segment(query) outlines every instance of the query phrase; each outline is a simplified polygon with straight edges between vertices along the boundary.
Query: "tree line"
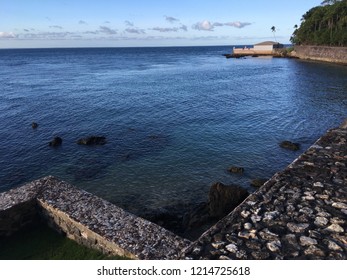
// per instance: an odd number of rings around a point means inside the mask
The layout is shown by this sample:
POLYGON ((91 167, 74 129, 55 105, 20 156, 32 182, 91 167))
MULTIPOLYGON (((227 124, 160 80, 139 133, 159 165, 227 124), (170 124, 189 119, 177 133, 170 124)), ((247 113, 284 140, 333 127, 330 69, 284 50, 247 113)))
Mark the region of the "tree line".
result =
POLYGON ((300 28, 296 25, 294 26, 295 30, 290 40, 293 44, 302 45, 316 45, 339 46, 347 46, 347 0, 324 0, 321 6, 313 7, 302 16, 300 28))

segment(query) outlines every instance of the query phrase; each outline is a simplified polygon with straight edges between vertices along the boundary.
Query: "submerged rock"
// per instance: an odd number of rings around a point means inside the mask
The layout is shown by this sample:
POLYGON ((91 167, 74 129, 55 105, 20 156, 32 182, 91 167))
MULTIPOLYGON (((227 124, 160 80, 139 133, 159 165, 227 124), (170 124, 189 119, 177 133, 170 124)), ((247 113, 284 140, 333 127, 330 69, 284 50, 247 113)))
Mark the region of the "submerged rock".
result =
POLYGON ((290 141, 283 141, 280 143, 280 147, 282 147, 282 148, 294 151, 296 151, 300 149, 300 144, 298 143, 294 143, 290 141))
POLYGON ((230 173, 243 174, 244 172, 244 168, 242 167, 232 166, 228 168, 228 170, 230 173))
POLYGON ((89 136, 91 137, 82 138, 77 141, 77 144, 80 145, 102 145, 106 144, 106 138, 102 136, 89 136))
POLYGON ((38 125, 36 122, 31 122, 33 123, 31 125, 33 129, 35 129, 39 126, 38 125))
POLYGON ((219 182, 211 186, 209 194, 209 213, 211 217, 222 218, 230 212, 242 202, 249 194, 246 190, 239 186, 235 185, 231 185, 227 186, 219 182))
POLYGON ((62 143, 62 138, 58 137, 56 137, 51 141, 49 142, 49 146, 53 147, 57 147, 61 145, 62 143))
POLYGON ((253 187, 257 188, 261 187, 264 183, 268 181, 268 179, 258 178, 254 179, 253 179, 250 184, 253 187))

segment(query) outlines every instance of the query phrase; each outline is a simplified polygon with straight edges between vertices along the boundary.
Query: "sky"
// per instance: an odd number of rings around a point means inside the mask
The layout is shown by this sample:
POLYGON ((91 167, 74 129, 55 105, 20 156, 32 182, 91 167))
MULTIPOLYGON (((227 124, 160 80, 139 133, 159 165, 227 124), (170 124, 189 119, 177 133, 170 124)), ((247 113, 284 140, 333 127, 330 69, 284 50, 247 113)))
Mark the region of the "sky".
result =
POLYGON ((248 45, 268 40, 277 41, 287 44, 294 29, 294 25, 300 25, 300 20, 303 14, 311 8, 320 5, 322 0, 293 0, 287 1, 267 0, 174 0, 8 0, 0 0, 0 48, 36 48, 59 47, 133 47, 156 46, 195 46, 218 45, 248 45), (271 26, 275 26, 275 32, 271 31, 271 26))

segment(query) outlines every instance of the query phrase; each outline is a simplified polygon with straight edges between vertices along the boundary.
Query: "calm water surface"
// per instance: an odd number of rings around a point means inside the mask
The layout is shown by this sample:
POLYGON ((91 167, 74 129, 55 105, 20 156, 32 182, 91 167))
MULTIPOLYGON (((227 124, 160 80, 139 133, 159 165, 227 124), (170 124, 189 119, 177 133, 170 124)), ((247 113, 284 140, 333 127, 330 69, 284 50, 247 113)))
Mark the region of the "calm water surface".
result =
POLYGON ((22 50, 0 50, 0 192, 46 175, 54 175, 135 212, 145 208, 154 208, 179 202, 189 203, 205 200, 210 186, 214 182, 237 183, 250 190, 249 181, 257 177, 269 177, 286 166, 328 129, 338 125, 347 117, 347 67, 295 60, 266 58, 226 59, 221 55, 230 51, 233 47, 192 47, 184 48, 64 49, 22 50), (105 146, 91 147, 77 146, 76 140, 89 135, 104 135, 108 142, 105 146), (301 143, 303 150, 296 152, 283 150, 277 145, 282 139, 301 143), (246 173, 242 176, 228 174, 227 168, 232 165, 243 166, 246 173), (55 136, 63 137, 63 145, 56 149, 48 147, 48 142, 55 136), (30 127, 33 120, 40 125, 35 131, 30 127))

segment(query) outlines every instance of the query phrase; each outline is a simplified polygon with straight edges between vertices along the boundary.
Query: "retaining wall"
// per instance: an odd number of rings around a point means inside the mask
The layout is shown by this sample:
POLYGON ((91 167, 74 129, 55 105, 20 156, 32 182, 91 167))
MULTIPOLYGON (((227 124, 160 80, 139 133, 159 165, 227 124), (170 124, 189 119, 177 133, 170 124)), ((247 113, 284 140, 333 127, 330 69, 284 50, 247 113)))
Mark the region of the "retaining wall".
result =
POLYGON ((294 49, 295 53, 294 56, 299 57, 297 58, 304 59, 322 61, 336 63, 347 64, 347 47, 338 47, 318 46, 295 46, 294 49))

